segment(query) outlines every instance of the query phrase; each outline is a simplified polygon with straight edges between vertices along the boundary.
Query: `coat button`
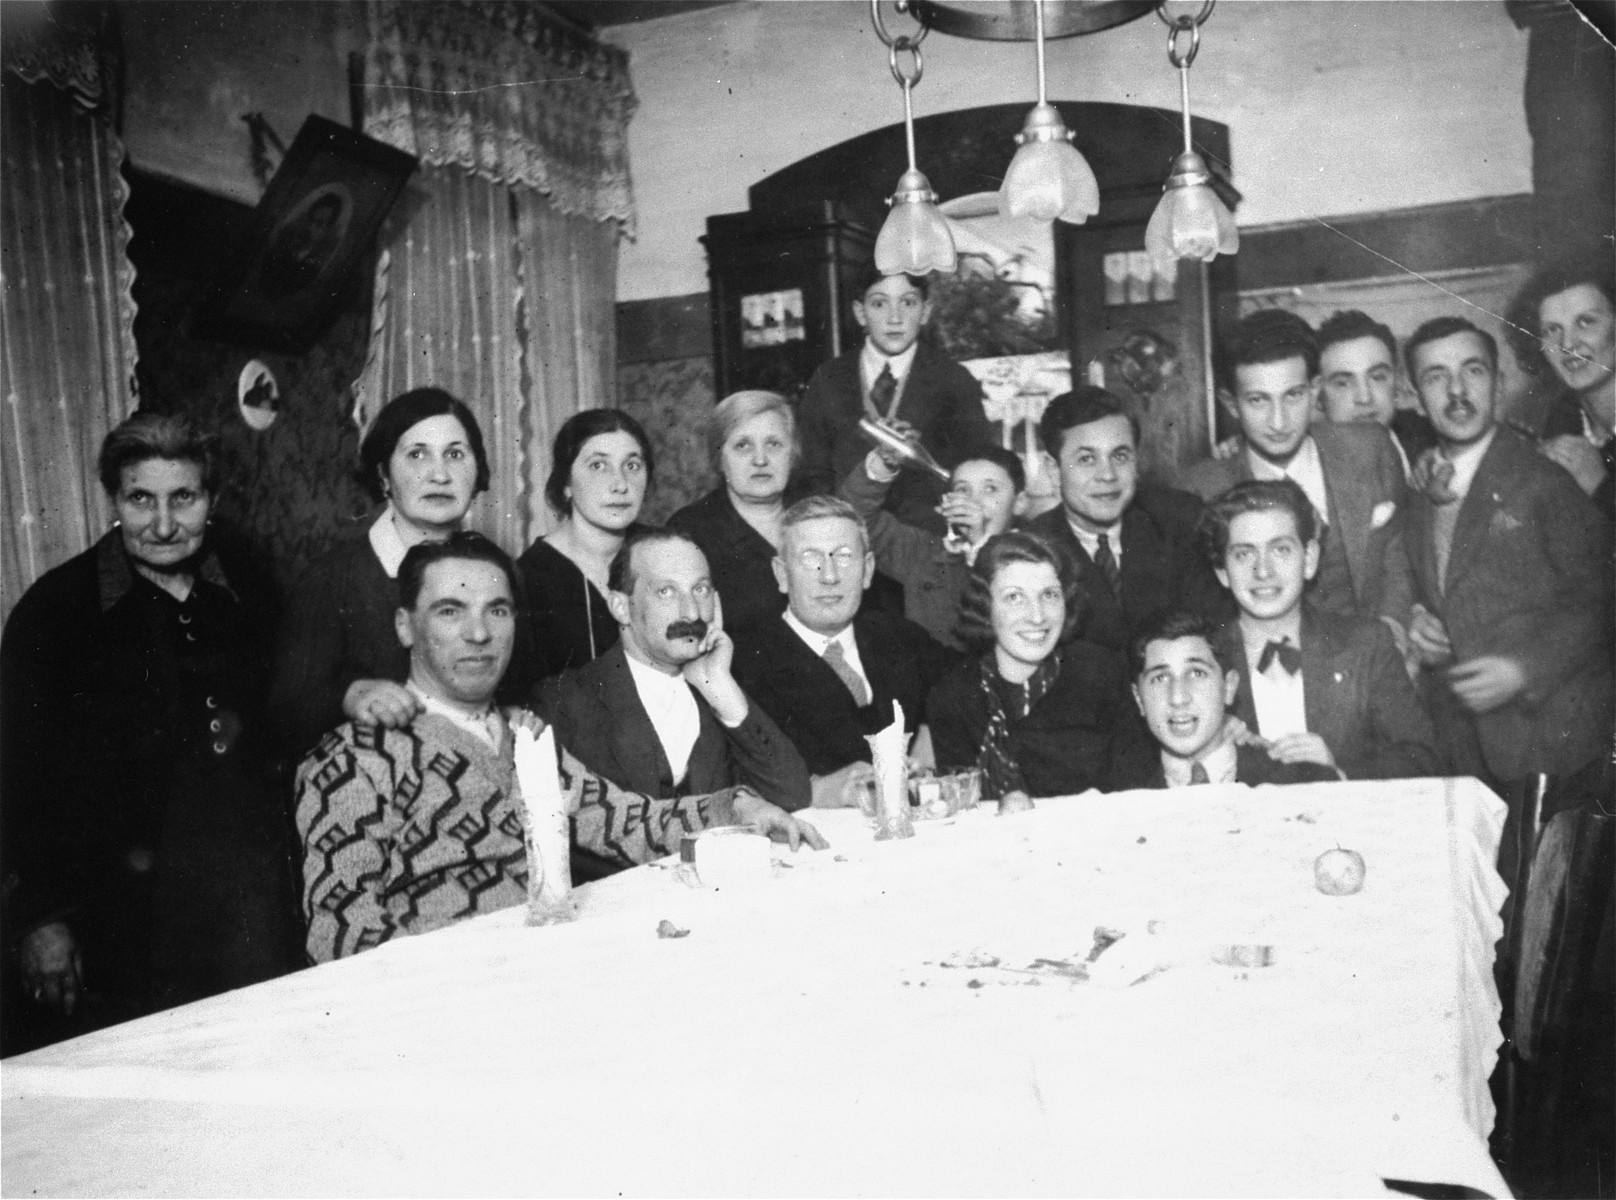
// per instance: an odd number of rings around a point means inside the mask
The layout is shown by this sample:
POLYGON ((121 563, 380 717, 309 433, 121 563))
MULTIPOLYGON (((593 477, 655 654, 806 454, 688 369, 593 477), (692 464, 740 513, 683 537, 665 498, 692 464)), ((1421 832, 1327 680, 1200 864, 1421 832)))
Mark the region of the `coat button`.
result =
POLYGON ((227 752, 228 747, 224 741, 215 741, 212 746, 214 753, 218 755, 222 755, 227 752))
POLYGON ((205 700, 206 707, 211 710, 217 708, 219 703, 216 697, 212 696, 208 696, 205 700))
POLYGON ((186 641, 192 643, 196 642, 196 635, 193 633, 186 633, 186 641))
POLYGON ((221 732, 222 726, 221 721, 216 718, 210 721, 209 726, 210 732, 217 733, 221 732))
POLYGON ((189 625, 192 619, 190 615, 186 614, 181 614, 178 619, 182 625, 189 625))

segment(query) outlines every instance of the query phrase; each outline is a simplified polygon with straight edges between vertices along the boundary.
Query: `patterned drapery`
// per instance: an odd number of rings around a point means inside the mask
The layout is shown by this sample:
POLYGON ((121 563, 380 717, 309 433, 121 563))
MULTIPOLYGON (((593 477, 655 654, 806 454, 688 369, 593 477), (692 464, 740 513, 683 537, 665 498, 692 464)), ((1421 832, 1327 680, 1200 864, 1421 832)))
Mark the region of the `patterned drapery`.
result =
POLYGON ((106 433, 134 410, 133 271, 126 254, 131 232, 122 215, 128 191, 120 173, 124 152, 106 116, 105 60, 101 47, 70 22, 62 22, 53 41, 47 36, 8 44, 0 103, 0 389, 5 405, 0 445, 5 516, 0 522, 0 620, 41 574, 87 548, 108 526, 110 511, 96 474, 96 459, 106 433))
POLYGON ((552 438, 561 421, 582 408, 610 405, 614 396, 616 225, 559 213, 535 191, 499 185, 452 167, 424 167, 411 186, 410 219, 383 253, 377 272, 370 359, 358 387, 357 419, 365 427, 385 401, 416 386, 441 386, 465 400, 479 419, 492 469, 491 488, 474 506, 467 523, 516 553, 553 525, 542 496, 552 438))
POLYGON ((434 166, 456 165, 488 180, 543 192, 560 212, 616 222, 632 237, 634 218, 627 154, 627 122, 636 105, 625 52, 565 27, 536 6, 513 0, 370 0, 365 97, 365 132, 434 166))

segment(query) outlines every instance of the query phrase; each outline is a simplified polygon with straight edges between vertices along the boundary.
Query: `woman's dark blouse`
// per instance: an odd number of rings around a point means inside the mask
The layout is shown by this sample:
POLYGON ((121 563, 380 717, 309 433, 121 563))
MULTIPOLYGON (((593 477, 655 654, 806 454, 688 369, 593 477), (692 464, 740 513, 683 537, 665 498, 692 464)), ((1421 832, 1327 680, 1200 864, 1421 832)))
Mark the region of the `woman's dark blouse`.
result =
POLYGON ((38 579, 11 613, 0 646, 0 843, 5 858, 7 943, 43 923, 65 919, 80 942, 90 987, 138 1010, 187 1000, 275 975, 292 963, 290 820, 269 782, 262 715, 267 669, 266 630, 248 615, 211 558, 182 602, 135 572, 114 529, 95 546, 38 579))
POLYGON ((690 537, 702 550, 707 560, 713 581, 722 599, 725 627, 736 628, 783 613, 787 602, 772 571, 775 548, 735 510, 726 486, 721 486, 675 513, 668 521, 668 526, 690 537))
POLYGON ((531 684, 587 663, 616 644, 620 631, 602 595, 574 562, 541 538, 535 541, 517 560, 523 590, 522 603, 527 614, 523 683, 531 684))
MULTIPOLYGON (((1089 789, 1112 790, 1114 778, 1130 778, 1153 752, 1151 740, 1128 690, 1124 659, 1118 651, 1091 643, 1076 640, 1061 648, 1061 671, 1053 687, 1010 732, 1012 751, 1032 796, 1068 795, 1089 789)), ((927 712, 938 769, 944 771, 976 766, 988 725, 988 706, 980 686, 982 658, 971 658, 942 679, 930 694, 927 712)))
POLYGON ((295 763, 327 732, 346 720, 342 703, 348 687, 358 679, 386 679, 403 683, 409 676, 409 656, 398 640, 394 617, 399 604, 397 581, 387 575, 368 540, 369 522, 345 531, 339 543, 298 582, 282 623, 269 702, 270 718, 286 752, 295 763))

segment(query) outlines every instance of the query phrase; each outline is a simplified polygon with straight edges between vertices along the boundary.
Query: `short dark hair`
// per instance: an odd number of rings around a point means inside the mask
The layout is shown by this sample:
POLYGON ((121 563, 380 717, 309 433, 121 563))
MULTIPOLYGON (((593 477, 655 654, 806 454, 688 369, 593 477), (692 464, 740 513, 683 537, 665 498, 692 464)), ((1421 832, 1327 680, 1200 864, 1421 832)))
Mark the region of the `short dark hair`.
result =
POLYGON ((1334 345, 1367 337, 1376 339, 1384 345, 1394 365, 1397 361, 1397 344, 1395 336, 1388 326, 1375 320, 1359 309, 1337 310, 1320 327, 1316 335, 1316 353, 1321 359, 1325 351, 1334 345))
POLYGON ((1263 511, 1289 511, 1293 517, 1298 536, 1304 544, 1317 539, 1318 531, 1315 509, 1303 489, 1292 478, 1273 480, 1248 480, 1237 483, 1209 502, 1199 522, 1198 536, 1205 556, 1213 568, 1223 567, 1228 548, 1232 521, 1242 514, 1263 511))
POLYGON ((959 465, 969 462, 981 461, 991 463, 1003 469, 1009 477, 1017 494, 1025 490, 1026 484, 1026 473, 1021 457, 1012 451, 989 443, 981 443, 967 449, 959 458, 959 465))
POLYGON ((467 560, 491 563, 503 571, 514 603, 520 603, 516 568, 511 558, 489 538, 474 531, 462 530, 453 532, 446 540, 420 542, 409 548, 399 567, 397 583, 401 607, 413 611, 420 594, 427 568, 435 563, 447 560, 467 560))
POLYGON ((1229 661, 1220 641, 1220 628, 1207 617, 1197 612, 1169 609, 1153 615, 1140 625, 1129 646, 1129 665, 1130 677, 1137 681, 1143 672, 1148 646, 1156 640, 1170 641, 1190 637, 1201 637, 1206 641, 1220 670, 1225 673, 1239 669, 1229 661))
POLYGON ((1616 263, 1607 247, 1592 246, 1583 248, 1540 265, 1521 288, 1510 306, 1510 338, 1521 366, 1536 371, 1549 369, 1544 357, 1539 325, 1541 305, 1547 298, 1581 285, 1592 286, 1602 293, 1608 302, 1616 307, 1616 263))
POLYGON ((1060 640, 1064 642, 1074 633, 1086 613, 1086 598, 1078 584, 1075 567, 1064 549, 1040 535, 1026 530, 1009 530, 988 540, 979 550, 960 599, 958 631, 963 640, 981 647, 991 646, 995 641, 991 616, 993 582, 1000 570, 1013 562, 1044 563, 1053 567, 1060 582, 1066 609, 1060 640))
POLYGON ((123 469, 153 459, 160 459, 194 463, 200 468, 202 488, 211 496, 216 494, 219 482, 217 439, 201 430, 183 415, 140 411, 119 424, 104 438, 98 460, 99 477, 108 497, 115 497, 120 489, 123 469))
POLYGON ((1257 310, 1242 318, 1224 342, 1222 358, 1224 383, 1233 391, 1238 391, 1235 372, 1242 366, 1282 362, 1294 357, 1301 358, 1310 381, 1319 373, 1319 355, 1317 341, 1311 326, 1297 314, 1283 309, 1271 308, 1257 310))
POLYGON ((633 559, 635 550, 642 545, 670 542, 684 542, 700 549, 699 544, 685 533, 671 528, 652 526, 635 526, 628 531, 609 565, 608 590, 626 594, 632 591, 636 580, 633 559))
POLYGON ((416 424, 432 417, 446 415, 456 418, 464 429, 477 466, 473 495, 486 491, 490 483, 490 469, 479 424, 467 405, 449 392, 435 387, 422 387, 400 394, 382 408, 361 442, 358 481, 370 496, 377 502, 385 498, 383 482, 388 462, 402 437, 416 424))
POLYGON ((587 442, 593 437, 612 432, 626 432, 637 441, 645 466, 647 488, 654 474, 654 460, 649 439, 641 425, 626 412, 614 408, 585 409, 568 418, 557 432, 552 449, 552 467, 545 486, 545 498, 554 512, 564 516, 570 511, 570 503, 566 494, 572 468, 587 442))
MULTIPOLYGON (((872 264, 855 277, 855 290, 852 299, 857 302, 862 303, 872 287, 889 277, 890 273, 882 272, 872 264)), ((923 298, 929 298, 930 275, 904 274, 907 281, 920 292, 923 298)))
POLYGON ((1498 369, 1498 352, 1495 338, 1466 318, 1452 315, 1443 315, 1426 321, 1418 327, 1405 343, 1404 354, 1409 380, 1414 383, 1416 379, 1415 359, 1417 350, 1424 345, 1462 333, 1472 333, 1478 336, 1484 345, 1494 371, 1498 369))
POLYGON ((1038 427, 1039 436, 1045 450, 1058 460, 1062 447, 1062 439, 1067 431, 1113 416, 1125 416, 1132 433, 1135 447, 1139 446, 1141 434, 1138 418, 1116 395, 1100 387, 1085 385, 1055 397, 1046 407, 1038 427))

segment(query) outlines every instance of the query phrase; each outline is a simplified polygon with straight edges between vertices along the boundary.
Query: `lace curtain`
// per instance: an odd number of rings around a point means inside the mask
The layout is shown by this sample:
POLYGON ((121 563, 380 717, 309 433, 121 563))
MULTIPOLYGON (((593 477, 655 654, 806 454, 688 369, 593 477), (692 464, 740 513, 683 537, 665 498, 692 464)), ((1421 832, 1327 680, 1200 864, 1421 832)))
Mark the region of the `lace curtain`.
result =
POLYGON ((131 233, 122 216, 127 190, 119 171, 124 152, 107 116, 107 75, 99 29, 62 20, 43 25, 32 39, 8 28, 0 109, 0 389, 5 401, 0 447, 5 517, 0 522, 0 620, 41 574, 85 549, 108 528, 111 513, 96 475, 96 458, 106 433, 135 409, 132 271, 126 252, 131 233))
POLYGON ((416 386, 440 386, 463 398, 478 416, 491 460, 492 484, 467 521, 516 553, 554 524, 542 496, 554 431, 574 412, 615 402, 616 244, 633 220, 626 157, 626 121, 634 105, 624 54, 550 24, 533 9, 500 0, 371 0, 365 132, 423 158, 377 267, 370 360, 356 388, 356 419, 363 428, 386 400, 416 386))

